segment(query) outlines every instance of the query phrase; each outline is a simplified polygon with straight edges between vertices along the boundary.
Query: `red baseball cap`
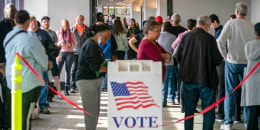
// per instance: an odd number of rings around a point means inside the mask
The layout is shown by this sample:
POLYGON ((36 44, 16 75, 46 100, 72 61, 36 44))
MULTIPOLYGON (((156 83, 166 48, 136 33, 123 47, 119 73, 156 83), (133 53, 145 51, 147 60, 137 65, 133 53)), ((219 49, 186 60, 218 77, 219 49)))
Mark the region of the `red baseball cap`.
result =
POLYGON ((163 22, 163 20, 161 16, 157 16, 155 19, 155 21, 160 23, 161 25, 163 22))

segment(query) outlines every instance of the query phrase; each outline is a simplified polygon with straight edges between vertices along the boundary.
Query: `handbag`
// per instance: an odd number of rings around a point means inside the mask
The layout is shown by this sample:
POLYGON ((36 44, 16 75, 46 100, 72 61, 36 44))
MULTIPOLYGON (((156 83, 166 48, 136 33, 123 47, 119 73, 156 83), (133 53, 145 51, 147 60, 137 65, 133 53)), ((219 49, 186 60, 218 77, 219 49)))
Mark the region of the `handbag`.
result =
POLYGON ((49 57, 56 58, 58 56, 61 49, 61 47, 59 47, 50 42, 46 42, 45 45, 46 52, 49 57))

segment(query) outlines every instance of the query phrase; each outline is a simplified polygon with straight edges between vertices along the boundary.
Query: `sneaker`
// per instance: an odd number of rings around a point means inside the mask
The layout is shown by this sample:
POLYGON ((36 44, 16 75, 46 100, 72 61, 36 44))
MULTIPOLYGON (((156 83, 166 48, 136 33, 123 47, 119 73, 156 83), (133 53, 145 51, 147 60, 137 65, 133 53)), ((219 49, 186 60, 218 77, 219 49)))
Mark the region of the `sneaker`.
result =
POLYGON ((215 121, 220 122, 224 122, 224 118, 217 117, 215 120, 215 121))
POLYGON ((50 114, 50 111, 46 108, 44 108, 40 110, 40 113, 46 114, 50 114))
POLYGON ((185 112, 185 108, 183 107, 181 107, 181 113, 184 113, 185 112))
POLYGON ((194 113, 201 113, 199 111, 195 109, 194 113))
POLYGON ((220 129, 223 130, 231 130, 232 128, 232 124, 224 124, 222 125, 221 125, 220 129))
POLYGON ((244 126, 246 130, 247 128, 247 123, 244 123, 244 126))
POLYGON ((75 93, 75 89, 73 88, 71 88, 70 91, 70 93, 75 93))
POLYGON ((103 89, 103 92, 107 92, 107 89, 103 89))
POLYGON ((57 96, 57 99, 62 100, 64 99, 60 96, 57 96))
POLYGON ((242 120, 237 120, 233 122, 236 124, 240 123, 244 123, 243 122, 242 120))
POLYGON ((76 86, 75 91, 75 93, 78 93, 78 88, 76 86))
POLYGON ((47 98, 47 102, 53 102, 52 98, 47 98))

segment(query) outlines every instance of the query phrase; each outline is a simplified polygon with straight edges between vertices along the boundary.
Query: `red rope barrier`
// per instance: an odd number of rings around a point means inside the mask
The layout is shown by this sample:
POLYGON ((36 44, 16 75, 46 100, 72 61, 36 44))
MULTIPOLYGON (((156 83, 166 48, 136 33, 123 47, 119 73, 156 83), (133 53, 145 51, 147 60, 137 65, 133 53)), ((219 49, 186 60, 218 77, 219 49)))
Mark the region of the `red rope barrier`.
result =
MULTIPOLYGON (((98 117, 88 112, 82 108, 80 107, 69 99, 64 96, 63 95, 59 93, 54 89, 48 85, 49 88, 55 93, 60 96, 66 101, 80 110, 89 115, 93 117, 98 118, 98 117)), ((16 53, 17 57, 18 55, 20 59, 21 58, 22 60, 29 68, 45 85, 47 85, 47 84, 37 73, 25 59, 18 53, 16 53)))
MULTIPOLYGON (((165 126, 168 126, 173 124, 178 123, 180 122, 194 117, 205 113, 214 108, 215 108, 215 106, 224 100, 224 99, 230 95, 240 87, 241 87, 241 86, 252 74, 252 73, 259 67, 260 63, 259 61, 255 66, 249 73, 242 81, 242 82, 233 89, 233 91, 222 98, 209 106, 200 112, 200 113, 186 117, 183 119, 178 120, 174 122, 167 124, 159 125, 163 127, 165 126)), ((98 118, 99 117, 95 116, 92 114, 81 108, 76 104, 61 94, 59 93, 54 89, 48 85, 49 88, 55 93, 60 96, 69 103, 85 113, 96 118, 98 118)), ((18 55, 24 62, 33 72, 45 85, 46 83, 37 73, 23 57, 18 53, 15 54, 18 55)))

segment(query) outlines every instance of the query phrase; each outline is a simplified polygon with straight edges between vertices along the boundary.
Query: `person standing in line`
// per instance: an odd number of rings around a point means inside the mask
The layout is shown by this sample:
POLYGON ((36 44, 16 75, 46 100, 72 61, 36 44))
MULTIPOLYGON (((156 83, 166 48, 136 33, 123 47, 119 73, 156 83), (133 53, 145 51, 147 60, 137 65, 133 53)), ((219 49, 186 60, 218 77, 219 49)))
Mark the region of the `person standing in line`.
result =
POLYGON ((117 45, 117 50, 116 52, 119 60, 125 60, 123 59, 128 58, 124 56, 126 55, 129 48, 127 42, 128 42, 126 33, 126 29, 123 26, 121 21, 119 20, 115 20, 114 23, 114 30, 113 34, 115 38, 117 45))
POLYGON ((171 17, 172 27, 173 25, 172 30, 173 34, 176 36, 177 36, 181 33, 187 30, 187 29, 183 27, 180 25, 181 19, 181 18, 180 14, 176 13, 174 13, 171 17))
POLYGON ((74 59, 73 48, 76 48, 77 44, 74 33, 70 30, 69 25, 69 23, 67 19, 63 19, 61 22, 61 29, 56 32, 58 39, 57 45, 61 47, 61 54, 59 58, 58 66, 59 70, 59 76, 60 74, 65 61, 66 78, 65 81, 65 88, 64 92, 67 97, 69 95, 70 81, 70 76, 72 64, 74 59))
POLYGON ((71 30, 74 34, 76 39, 77 45, 77 46, 74 50, 74 59, 72 68, 71 73, 70 89, 70 93, 74 93, 77 92, 76 82, 75 80, 76 72, 78 69, 78 59, 80 50, 82 45, 85 41, 83 37, 83 34, 84 36, 87 29, 87 27, 84 23, 84 16, 82 15, 78 15, 76 18, 76 22, 71 29, 71 30))
MULTIPOLYGON (((175 57, 178 63, 180 64, 178 74, 178 80, 182 81, 184 90, 185 106, 185 118, 194 114, 200 96, 202 103, 202 109, 206 108, 216 101, 216 97, 215 90, 218 84, 218 80, 216 68, 221 62, 223 59, 217 47, 216 39, 211 35, 208 32, 211 22, 210 18, 207 16, 201 16, 197 18, 197 27, 193 30, 183 36, 181 41, 177 49, 176 48, 176 53, 175 57)), ((214 123, 215 119, 215 113, 213 108, 203 115, 203 130, 213 130, 214 123)), ((192 118, 184 121, 184 126, 185 130, 193 130, 193 124, 194 118, 192 118)))
MULTIPOLYGON (((128 42, 129 46, 129 51, 128 49, 127 55, 129 60, 134 59, 138 58, 137 57, 138 48, 141 41, 144 37, 144 35, 143 30, 140 30, 138 34, 131 38, 128 42)), ((147 21, 143 21, 143 26, 144 26, 147 21)))
POLYGON ((123 27, 127 29, 127 25, 128 27, 126 17, 123 17, 122 20, 123 27))
POLYGON ((166 69, 165 63, 167 63, 171 61, 171 55, 159 45, 157 41, 160 35, 160 31, 161 27, 159 23, 155 21, 147 21, 145 24, 143 31, 145 36, 141 42, 139 46, 137 56, 137 60, 146 60, 161 61, 162 63, 162 75, 163 75, 162 79, 164 80, 166 69))
MULTIPOLYGON (((47 71, 48 67, 48 57, 46 54, 45 49, 39 40, 39 39, 33 36, 26 33, 28 27, 30 23, 30 17, 28 12, 24 10, 21 10, 16 13, 15 18, 15 23, 16 25, 12 31, 8 33, 4 41, 4 47, 6 52, 5 56, 7 60, 6 65, 6 75, 7 85, 9 89, 11 94, 12 85, 11 76, 12 78, 11 71, 11 67, 15 60, 15 53, 17 52, 28 61, 28 62, 35 70, 40 76, 42 78, 42 71, 47 71)), ((21 65, 23 66, 21 74, 23 78, 21 86, 22 90, 22 130, 26 130, 30 129, 31 123, 31 114, 36 103, 40 95, 41 91, 41 86, 44 86, 44 83, 40 80, 34 74, 25 63, 19 60, 21 65)), ((7 108, 11 110, 11 105, 8 105, 7 108)), ((6 104, 11 104, 11 99, 10 101, 6 104)), ((11 119, 11 115, 10 113, 9 117, 11 119)))
MULTIPOLYGON (((183 36, 189 32, 195 29, 196 25, 196 20, 194 19, 188 19, 187 22, 187 26, 188 30, 183 32, 178 35, 177 39, 173 42, 172 46, 173 50, 177 49, 178 46, 183 36)), ((177 93, 178 99, 177 97, 178 103, 176 103, 181 105, 181 113, 184 113, 185 111, 184 103, 185 101, 184 96, 183 83, 179 83, 181 82, 177 80, 177 93)), ((178 66, 179 67, 177 64, 177 72, 178 72, 178 66)), ((179 73, 177 73, 176 74, 176 78, 178 74, 179 73)), ((194 112, 198 112, 197 110, 194 112)), ((174 52, 175 54, 175 51, 174 52)))
MULTIPOLYGON (((4 106, 5 106, 4 102, 11 102, 7 100, 10 99, 11 96, 10 91, 7 87, 6 83, 5 74, 5 65, 6 61, 5 56, 5 51, 3 47, 3 42, 8 32, 10 32, 13 28, 15 24, 14 25, 14 21, 16 10, 16 9, 14 5, 10 3, 6 5, 3 12, 4 12, 4 17, 0 22, 0 29, 1 27, 0 36, 0 82, 1 86, 0 88, 2 93, 0 93, 0 129, 6 129, 11 127, 10 120, 12 119, 8 119, 9 116, 7 115, 11 115, 11 110, 7 110, 4 106), (2 98, 3 96, 3 100, 2 98)), ((10 103, 9 105, 11 105, 10 103)))
MULTIPOLYGON (((237 123, 242 123, 243 121, 241 119, 241 105, 240 107, 241 101, 241 87, 239 87, 236 91, 235 103, 234 114, 234 121, 235 125, 237 123)), ((230 20, 236 19, 236 15, 230 15, 230 20)), ((237 83, 237 85, 241 82, 238 80, 237 83)), ((226 41, 229 42, 229 40, 226 41)))
MULTIPOLYGON (((247 106, 247 130, 258 130, 260 126, 259 126, 260 106, 260 94, 259 96, 260 90, 260 85, 259 87, 260 81, 259 82, 260 73, 259 69, 260 68, 256 69, 254 73, 246 80, 245 87, 242 88, 242 95, 241 102, 241 106, 247 106)), ((246 70, 246 75, 250 74, 249 73, 253 68, 260 60, 260 23, 256 23, 254 27, 255 33, 256 38, 253 40, 248 42, 245 47, 245 54, 248 61, 247 72, 246 70)))
MULTIPOLYGON (((225 68, 225 61, 223 60, 219 66, 216 67, 218 75, 219 83, 217 90, 217 100, 219 100, 225 96, 225 74, 224 76, 225 68)), ((211 28, 215 30, 215 39, 217 39, 221 33, 221 32, 223 28, 223 27, 220 23, 218 16, 216 14, 212 14, 209 16, 211 19, 211 28)), ((218 112, 217 113, 218 115, 215 120, 219 122, 223 122, 224 120, 224 102, 222 102, 218 104, 217 109, 218 112)))
MULTIPOLYGON (((165 63, 166 65, 166 69, 165 78, 163 82, 162 93, 162 101, 163 107, 167 107, 167 98, 169 94, 169 102, 172 102, 174 106, 175 104, 175 82, 174 84, 175 73, 177 73, 177 68, 178 67, 174 66, 174 62, 172 59, 169 63, 165 63)), ((163 48, 169 53, 171 53, 171 47, 172 43, 176 40, 176 36, 174 34, 170 33, 172 27, 171 23, 167 21, 162 24, 160 37, 158 38, 158 42, 162 47, 163 48)))
MULTIPOLYGON (((112 29, 111 31, 111 35, 107 42, 107 44, 100 45, 100 46, 102 50, 106 61, 114 61, 118 59, 116 51, 117 47, 117 44, 115 38, 112 34, 112 29)), ((104 17, 103 13, 99 12, 97 14, 97 20, 96 25, 103 24, 104 22, 104 17)), ((106 74, 103 80, 102 87, 101 91, 107 92, 107 74, 106 74)))
MULTIPOLYGON (((52 31, 54 30, 49 29, 50 23, 50 18, 47 16, 43 16, 41 20, 41 25, 42 29, 46 31, 50 36, 53 42, 53 44, 57 45, 57 41, 58 41, 57 37, 56 32, 52 31)), ((58 92, 61 93, 60 81, 59 74, 59 69, 55 58, 52 58, 52 66, 53 66, 51 70, 54 81, 54 83, 56 87, 58 92)), ((57 98, 61 100, 62 100, 62 99, 59 95, 57 98)))
MULTIPOLYGON (((247 42, 253 39, 254 39, 254 25, 249 21, 244 18, 247 14, 248 10, 248 6, 246 3, 242 2, 237 2, 236 5, 235 13, 237 18, 229 21, 225 24, 221 33, 217 40, 218 46, 219 49, 221 54, 224 58, 226 62, 225 63, 225 95, 231 93, 236 86, 239 77, 240 83, 243 79, 244 71, 244 69, 247 65, 247 60, 245 54, 245 49, 244 49, 247 42), (230 41, 227 43, 227 39, 228 40, 230 41), (226 47, 226 43, 228 44, 227 46, 226 47)), ((234 108, 234 101, 236 93, 236 91, 235 91, 224 100, 224 107, 225 121, 223 125, 222 124, 220 129, 228 129, 226 130, 232 129, 233 122, 234 108)), ((246 107, 244 107, 244 118, 245 120, 244 123, 246 127, 247 116, 246 115, 246 107)))
POLYGON ((134 18, 133 18, 129 20, 129 24, 127 28, 127 37, 130 39, 136 35, 140 30, 139 27, 136 26, 136 23, 134 18))
MULTIPOLYGON (((44 46, 49 43, 53 43, 52 39, 51 38, 47 32, 39 28, 37 22, 36 17, 32 16, 31 19, 31 21, 28 30, 28 34, 31 35, 32 35, 40 40, 43 46, 44 46)), ((49 80, 48 75, 48 71, 44 71, 43 74, 44 81, 47 83, 46 85, 41 87, 41 92, 39 100, 39 103, 40 113, 46 114, 50 114, 49 109, 48 111, 49 103, 45 102, 47 101, 48 93, 48 82, 49 80)), ((52 60, 51 56, 49 56, 49 62, 48 60, 49 65, 49 69, 53 68, 52 67, 52 63, 51 60, 52 60)))
POLYGON ((80 94, 82 99, 83 109, 95 116, 95 117, 91 116, 91 115, 84 113, 85 125, 85 129, 88 130, 96 130, 96 128, 98 120, 99 114, 100 108, 101 86, 104 74, 104 72, 107 72, 107 64, 104 58, 104 55, 100 47, 100 45, 106 44, 111 35, 111 30, 108 24, 101 24, 97 25, 95 24, 88 28, 86 35, 89 37, 83 45, 80 51, 79 58, 79 63, 78 70, 76 76, 76 83, 79 89, 80 94))

